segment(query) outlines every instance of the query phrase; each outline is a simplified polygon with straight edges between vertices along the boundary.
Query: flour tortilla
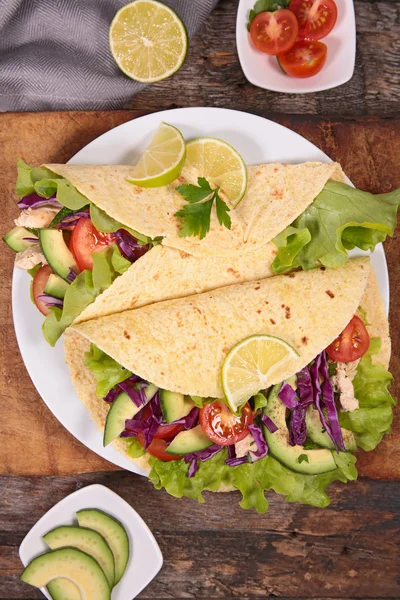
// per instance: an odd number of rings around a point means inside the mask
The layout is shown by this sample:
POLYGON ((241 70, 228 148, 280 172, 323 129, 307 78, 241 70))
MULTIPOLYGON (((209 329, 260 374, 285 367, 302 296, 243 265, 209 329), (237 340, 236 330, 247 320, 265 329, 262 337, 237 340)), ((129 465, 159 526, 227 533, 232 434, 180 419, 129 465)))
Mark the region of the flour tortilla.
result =
MULTIPOLYGON (((97 397, 95 392, 96 382, 90 369, 84 365, 83 359, 84 353, 90 349, 90 342, 77 332, 70 329, 66 331, 65 342, 65 354, 71 377, 78 396, 87 408, 91 417, 101 432, 103 431, 106 417, 109 407, 105 402, 97 397)), ((369 324, 367 328, 371 337, 380 337, 382 344, 381 351, 377 356, 376 361, 388 367, 390 356, 390 342, 388 322, 374 272, 371 268, 364 292, 358 304, 366 311, 367 320, 369 324)), ((138 458, 132 458, 127 454, 125 441, 117 440, 114 444, 121 452, 136 464, 142 468, 149 470, 148 461, 148 455, 138 458)))
POLYGON ((282 375, 286 377, 298 372, 335 339, 348 323, 359 305, 370 270, 369 258, 350 259, 346 264, 334 269, 321 268, 234 285, 189 297, 166 301, 73 325, 70 328, 80 333, 126 368, 161 388, 181 393, 206 397, 222 397, 221 372, 223 361, 231 348, 246 337, 256 334, 269 334, 285 339, 300 355, 293 363, 293 370, 282 375))
POLYGON ((200 293, 236 283, 266 278, 273 275, 271 265, 277 253, 276 244, 270 243, 253 251, 234 257, 208 257, 198 258, 179 250, 158 245, 153 248, 138 260, 104 292, 77 317, 75 324, 102 316, 109 315, 161 301, 200 293))
POLYGON ((338 163, 323 163, 309 162, 296 165, 284 165, 276 163, 248 167, 248 188, 245 196, 237 208, 230 211, 232 225, 230 230, 219 225, 213 206, 210 231, 202 241, 197 237, 179 237, 182 220, 174 216, 176 212, 188 204, 175 189, 179 184, 196 182, 197 173, 185 167, 177 180, 170 185, 158 188, 142 188, 131 184, 127 181, 133 175, 133 167, 117 165, 75 165, 45 164, 47 168, 65 178, 92 202, 114 219, 148 237, 163 237, 162 244, 199 257, 208 256, 230 256, 252 251, 266 244, 282 231, 311 204, 330 178, 344 180, 344 175, 338 163))

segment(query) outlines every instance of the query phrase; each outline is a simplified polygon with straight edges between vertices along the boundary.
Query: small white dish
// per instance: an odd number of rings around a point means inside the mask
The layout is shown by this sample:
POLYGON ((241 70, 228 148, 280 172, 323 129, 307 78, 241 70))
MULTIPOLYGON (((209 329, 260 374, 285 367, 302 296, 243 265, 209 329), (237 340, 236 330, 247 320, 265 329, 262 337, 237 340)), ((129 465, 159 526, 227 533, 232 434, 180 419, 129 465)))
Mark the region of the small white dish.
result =
MULTIPOLYGON (((99 509, 116 518, 125 528, 129 538, 130 546, 130 555, 126 570, 121 580, 113 590, 111 596, 112 600, 132 600, 150 583, 162 567, 163 559, 160 549, 153 535, 146 524, 131 506, 120 497, 109 489, 101 485, 95 484, 83 488, 71 494, 52 507, 33 527, 26 536, 20 546, 19 553, 22 562, 25 567, 33 558, 49 549, 41 537, 57 526, 77 524, 75 513, 83 508, 94 508, 99 509)), ((43 595, 50 600, 50 596, 46 590, 41 588, 43 595)))
POLYGON ((350 80, 354 71, 356 48, 356 27, 353 0, 335 0, 338 10, 338 17, 335 26, 330 34, 321 40, 328 48, 327 60, 322 70, 313 77, 302 79, 291 77, 283 73, 278 64, 275 56, 270 56, 256 49, 252 43, 247 28, 249 11, 254 7, 255 0, 240 0, 237 16, 236 31, 236 37, 237 49, 241 66, 244 74, 250 83, 267 90, 285 93, 309 93, 321 91, 337 87, 350 80))

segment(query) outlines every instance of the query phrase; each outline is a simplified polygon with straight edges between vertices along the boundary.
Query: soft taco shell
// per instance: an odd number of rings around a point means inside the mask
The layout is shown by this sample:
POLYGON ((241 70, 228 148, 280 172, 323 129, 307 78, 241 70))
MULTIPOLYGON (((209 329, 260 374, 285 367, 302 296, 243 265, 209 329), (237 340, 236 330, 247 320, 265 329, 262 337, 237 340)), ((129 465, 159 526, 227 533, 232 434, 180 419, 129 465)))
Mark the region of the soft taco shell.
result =
POLYGON ((90 305, 78 316, 74 323, 79 323, 87 320, 120 312, 165 300, 193 295, 217 288, 256 279, 262 279, 272 275, 271 266, 277 251, 275 244, 270 243, 258 249, 235 257, 208 257, 198 258, 179 250, 158 245, 153 248, 138 260, 90 305))
POLYGON ((223 397, 220 377, 223 361, 231 348, 246 337, 256 334, 269 334, 284 339, 297 350, 299 356, 291 365, 291 371, 283 374, 285 378, 299 371, 334 340, 347 324, 358 308, 370 270, 369 258, 364 257, 349 260, 346 264, 334 269, 319 268, 226 287, 194 296, 161 302, 121 313, 95 319, 71 326, 73 330, 77 331, 126 368, 161 388, 177 392, 205 397, 223 397))
POLYGON ((296 165, 286 165, 275 163, 248 167, 248 185, 246 194, 237 208, 229 212, 232 222, 231 230, 220 226, 213 206, 210 231, 204 239, 178 236, 183 221, 173 215, 187 203, 175 188, 185 182, 196 182, 196 173, 185 168, 178 179, 170 185, 157 188, 142 188, 128 183, 133 167, 117 165, 83 165, 45 164, 47 168, 65 178, 92 202, 116 220, 150 238, 163 237, 163 244, 197 256, 229 256, 251 251, 268 243, 308 207, 331 178, 343 180, 343 173, 338 163, 323 163, 309 162, 296 165))

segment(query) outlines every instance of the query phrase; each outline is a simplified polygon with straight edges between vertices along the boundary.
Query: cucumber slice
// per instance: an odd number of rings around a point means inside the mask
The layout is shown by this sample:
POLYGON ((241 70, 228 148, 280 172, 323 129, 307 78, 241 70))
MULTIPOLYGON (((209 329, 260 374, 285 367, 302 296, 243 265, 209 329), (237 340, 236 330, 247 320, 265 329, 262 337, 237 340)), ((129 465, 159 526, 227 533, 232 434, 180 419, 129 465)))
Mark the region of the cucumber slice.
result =
MULTIPOLYGON (((323 427, 321 423, 318 411, 311 406, 307 409, 306 418, 306 424, 307 434, 311 441, 326 449, 335 450, 334 443, 326 431, 323 431, 323 427)), ((354 434, 349 430, 342 428, 342 433, 345 449, 351 452, 356 452, 357 446, 354 434)))
POLYGON ((61 526, 54 529, 42 537, 51 550, 68 547, 73 547, 93 557, 99 564, 107 578, 110 588, 113 588, 115 577, 115 568, 113 555, 111 550, 104 538, 97 532, 87 528, 70 526, 61 526))
POLYGON ((62 231, 54 229, 42 229, 39 233, 39 238, 42 251, 48 263, 54 271, 57 274, 63 279, 67 281, 71 269, 78 273, 79 271, 72 254, 65 242, 62 231))
POLYGON ((39 242, 38 237, 35 242, 31 242, 24 239, 25 238, 36 238, 36 236, 34 235, 24 227, 19 226, 14 228, 9 232, 2 238, 5 243, 13 250, 16 252, 22 252, 29 247, 39 242))
MULTIPOLYGON (((127 394, 123 392, 113 402, 107 415, 104 429, 103 442, 103 446, 105 447, 118 438, 125 428, 125 421, 128 419, 132 419, 144 406, 137 407, 127 394)), ((150 384, 145 390, 147 401, 151 400, 159 389, 154 384, 150 384)))
POLYGON ((279 461, 294 471, 307 474, 319 474, 335 470, 336 464, 331 451, 325 448, 308 450, 298 445, 292 447, 289 443, 289 431, 286 422, 286 408, 277 395, 282 385, 278 384, 273 387, 268 398, 268 403, 264 410, 265 414, 269 416, 278 428, 277 432, 271 433, 264 425, 264 432, 269 449, 271 455, 279 461), (300 458, 303 454, 306 458, 300 462, 300 458))
POLYGON ((82 527, 86 527, 96 531, 106 540, 114 556, 115 568, 115 585, 118 583, 124 574, 129 557, 129 540, 126 532, 121 523, 109 515, 97 509, 85 509, 76 513, 79 525, 82 527))
POLYGON ((164 419, 167 423, 171 423, 188 415, 195 406, 193 402, 189 397, 185 397, 183 394, 172 392, 165 390, 160 390, 160 403, 164 419))
POLYGON ((62 278, 55 274, 51 274, 44 289, 44 293, 57 298, 62 299, 64 298, 66 292, 69 287, 69 283, 68 283, 62 278))
POLYGON ((36 557, 25 569, 19 579, 24 582, 38 588, 43 587, 56 578, 66 578, 72 581, 81 591, 82 597, 86 600, 111 600, 110 588, 105 575, 98 563, 90 556, 81 551, 74 548, 62 548, 36 557))
POLYGON ((212 445, 213 443, 204 433, 200 425, 199 425, 190 430, 178 433, 166 450, 167 454, 178 455, 178 456, 195 452, 205 449, 212 445))

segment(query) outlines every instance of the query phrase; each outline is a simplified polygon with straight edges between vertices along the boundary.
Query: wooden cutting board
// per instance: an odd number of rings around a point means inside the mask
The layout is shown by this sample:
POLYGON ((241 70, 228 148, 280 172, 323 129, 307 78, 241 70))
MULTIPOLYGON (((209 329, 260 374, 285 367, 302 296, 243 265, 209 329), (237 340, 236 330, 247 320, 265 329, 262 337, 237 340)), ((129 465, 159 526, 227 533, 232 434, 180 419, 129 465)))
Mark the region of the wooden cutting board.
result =
MULTIPOLYGON (((0 266, 3 282, 0 293, 1 308, 0 313, 0 391, 3 410, 0 421, 0 474, 31 475, 55 475, 112 470, 117 468, 93 453, 77 441, 59 424, 38 395, 26 371, 16 342, 12 320, 11 301, 11 279, 14 255, 3 245, 0 254, 0 266)), ((85 112, 0 114, 0 187, 2 198, 0 218, 0 235, 4 235, 11 227, 17 213, 14 189, 17 157, 21 157, 28 163, 36 165, 47 162, 65 162, 89 142, 111 128, 141 115, 138 111, 116 111, 112 112, 85 112)), ((264 115, 292 129, 308 139, 341 164, 356 187, 373 192, 386 192, 400 187, 400 120, 382 120, 371 118, 356 120, 330 120, 316 117, 298 116, 264 115)), ((400 479, 400 415, 397 414, 392 435, 387 437, 375 452, 361 455, 359 460, 360 474, 377 479, 400 479)), ((391 299, 390 319, 393 348, 391 370, 397 382, 391 390, 399 396, 400 388, 400 304, 397 299, 400 294, 400 237, 398 232, 385 246, 390 271, 391 299)))

